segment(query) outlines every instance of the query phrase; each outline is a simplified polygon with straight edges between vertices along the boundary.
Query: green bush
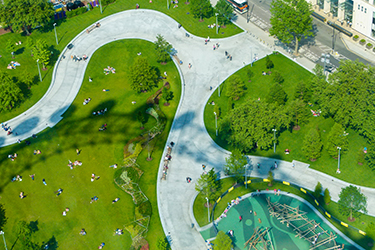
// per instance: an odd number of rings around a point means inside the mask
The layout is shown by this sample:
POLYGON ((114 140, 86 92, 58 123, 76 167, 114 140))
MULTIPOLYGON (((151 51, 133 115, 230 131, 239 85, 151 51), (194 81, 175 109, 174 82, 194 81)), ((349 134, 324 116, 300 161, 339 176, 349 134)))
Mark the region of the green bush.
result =
POLYGON ((356 35, 352 38, 357 39, 360 37, 357 35, 356 35))
POLYGON ((152 214, 152 206, 149 200, 146 201, 142 203, 138 205, 140 206, 138 208, 140 213, 144 216, 151 216, 152 214))
POLYGON ((87 12, 87 8, 85 7, 82 7, 78 8, 74 10, 70 11, 67 11, 66 14, 67 18, 70 18, 84 13, 87 12))
POLYGON ((366 48, 370 49, 374 46, 370 43, 367 43, 366 46, 366 48))
POLYGON ((366 40, 364 39, 362 39, 358 42, 361 44, 365 44, 366 42, 366 40))

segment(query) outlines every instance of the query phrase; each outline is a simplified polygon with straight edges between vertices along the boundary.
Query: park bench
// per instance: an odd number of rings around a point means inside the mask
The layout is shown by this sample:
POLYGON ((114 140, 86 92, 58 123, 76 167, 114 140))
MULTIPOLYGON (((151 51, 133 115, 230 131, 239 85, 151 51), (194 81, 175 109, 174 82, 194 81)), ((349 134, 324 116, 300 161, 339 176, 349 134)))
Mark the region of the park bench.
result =
POLYGON ((183 64, 182 60, 181 60, 176 56, 178 55, 173 55, 173 56, 177 62, 181 65, 183 64))
POLYGON ((100 27, 102 25, 99 23, 95 23, 97 24, 93 25, 86 30, 86 31, 88 34, 96 28, 100 27))

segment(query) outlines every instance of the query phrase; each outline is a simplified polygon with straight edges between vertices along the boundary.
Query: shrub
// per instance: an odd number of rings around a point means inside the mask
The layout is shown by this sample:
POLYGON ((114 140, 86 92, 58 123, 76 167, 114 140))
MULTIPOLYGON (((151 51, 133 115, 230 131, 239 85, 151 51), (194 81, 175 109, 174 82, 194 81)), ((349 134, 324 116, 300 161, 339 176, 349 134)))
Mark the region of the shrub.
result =
POLYGON ((370 43, 367 43, 366 46, 367 49, 370 49, 374 46, 370 43))
POLYGON ((85 7, 82 7, 78 8, 74 10, 70 11, 67 11, 66 14, 67 18, 70 18, 84 13, 87 12, 87 8, 85 7))
POLYGON ((314 193, 313 193, 316 198, 318 199, 322 196, 321 195, 323 189, 322 188, 322 184, 319 182, 318 182, 315 188, 314 193))
POLYGON ((326 188, 324 192, 324 201, 327 206, 330 202, 331 200, 331 198, 330 193, 328 189, 326 188))
POLYGON ((362 39, 358 42, 362 45, 364 45, 366 42, 366 40, 364 39, 362 39))
POLYGON ((144 216, 151 216, 152 214, 152 206, 149 200, 146 201, 142 203, 138 205, 140 206, 138 208, 140 213, 144 216))
POLYGON ((357 41, 359 38, 358 34, 357 36, 356 34, 353 38, 354 41, 357 41))
POLYGON ((269 69, 273 68, 274 66, 273 62, 271 60, 267 54, 266 59, 266 68, 269 69))
POLYGON ((277 83, 282 84, 284 81, 284 79, 282 75, 278 72, 274 72, 273 75, 273 80, 277 83))

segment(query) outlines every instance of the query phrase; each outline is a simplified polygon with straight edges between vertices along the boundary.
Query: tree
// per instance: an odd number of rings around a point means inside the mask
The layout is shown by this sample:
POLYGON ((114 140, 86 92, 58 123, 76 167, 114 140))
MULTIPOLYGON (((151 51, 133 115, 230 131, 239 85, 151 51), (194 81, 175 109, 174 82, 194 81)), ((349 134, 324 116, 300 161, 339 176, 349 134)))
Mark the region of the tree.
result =
POLYGON ((144 123, 146 122, 146 118, 143 112, 141 111, 140 110, 137 114, 137 119, 141 124, 141 129, 145 128, 144 127, 144 123))
POLYGON ((38 39, 35 44, 33 51, 35 60, 39 60, 39 64, 40 62, 43 66, 43 69, 46 69, 46 67, 49 63, 51 54, 48 48, 48 46, 45 40, 41 39, 38 39))
POLYGON ((214 242, 214 250, 231 250, 232 248, 232 242, 231 238, 227 234, 222 231, 219 231, 214 242))
POLYGON ((226 161, 225 168, 225 172, 230 175, 233 175, 235 180, 238 181, 236 182, 241 181, 245 172, 245 168, 244 167, 247 163, 247 159, 245 155, 241 153, 242 152, 238 149, 234 149, 231 155, 224 160, 226 161))
POLYGON ((134 62, 133 66, 131 66, 130 74, 131 78, 131 85, 132 89, 138 92, 145 92, 150 90, 157 86, 159 79, 155 69, 151 67, 145 58, 141 57, 137 57, 134 62))
POLYGON ((300 83, 296 85, 294 92, 294 98, 297 99, 304 101, 302 102, 308 103, 309 100, 310 102, 311 97, 311 93, 310 88, 309 86, 302 82, 300 82, 300 83))
POLYGON ((274 104, 269 104, 262 101, 250 100, 250 99, 231 110, 220 120, 219 125, 220 133, 222 139, 227 141, 228 143, 244 152, 247 152, 255 148, 263 149, 265 150, 273 146, 273 134, 272 129, 276 129, 279 131, 289 125, 290 120, 286 113, 286 109, 283 107, 279 107, 274 104))
POLYGON ((237 75, 233 75, 228 79, 226 91, 226 96, 232 99, 233 100, 238 100, 245 94, 246 88, 245 90, 245 85, 241 78, 237 75))
POLYGON ((269 103, 274 103, 277 105, 284 105, 287 99, 287 95, 286 93, 280 84, 276 83, 274 83, 271 87, 268 94, 266 98, 266 101, 269 103))
POLYGON ((266 68, 269 69, 273 68, 274 66, 273 62, 271 60, 267 54, 266 59, 266 68))
POLYGON ((322 185, 320 182, 318 182, 315 188, 314 193, 313 193, 316 198, 319 199, 321 196, 321 194, 323 190, 322 185))
POLYGON ((291 101, 288 106, 288 114, 290 118, 291 119, 295 129, 299 129, 301 124, 302 124, 306 123, 309 119, 310 112, 307 107, 307 106, 303 101, 299 99, 294 99, 296 100, 291 101))
POLYGON ((0 22, 4 22, 7 26, 11 26, 12 30, 16 31, 25 30, 28 36, 30 34, 29 29, 38 26, 43 26, 49 23, 54 13, 53 4, 47 1, 41 0, 13 0, 11 1, 6 1, 5 5, 0 5, 0 22))
POLYGON ((354 221, 353 215, 359 215, 359 212, 366 213, 367 213, 367 197, 363 194, 361 193, 360 188, 350 185, 347 187, 342 189, 339 195, 339 199, 338 203, 340 212, 347 217, 349 215, 348 221, 354 221))
POLYGON ((275 71, 273 74, 273 78, 274 82, 281 84, 284 82, 284 79, 280 72, 275 71))
POLYGON ((7 218, 5 212, 6 211, 4 207, 3 208, 3 204, 0 204, 0 231, 2 231, 7 221, 7 218))
POLYGON ((12 58, 14 58, 15 44, 12 40, 8 40, 6 44, 6 48, 8 52, 12 54, 12 58))
POLYGON ((157 244, 157 246, 158 250, 169 250, 170 248, 170 246, 168 240, 165 238, 159 238, 157 244))
POLYGON ((214 168, 212 168, 206 173, 202 173, 200 177, 195 185, 195 190, 201 193, 203 198, 205 199, 207 197, 210 201, 215 200, 216 200, 219 194, 220 188, 220 184, 218 179, 217 181, 217 175, 215 172, 214 168))
POLYGON ((331 157, 338 157, 338 147, 342 148, 341 149, 340 152, 341 154, 348 150, 348 140, 346 132, 345 133, 343 126, 340 124, 336 123, 332 126, 331 130, 328 135, 327 151, 331 157))
POLYGON ((254 75, 254 72, 250 69, 252 68, 247 68, 246 72, 248 79, 249 77, 249 82, 251 80, 254 75))
POLYGON ((324 192, 324 201, 326 205, 329 205, 330 201, 331 203, 331 198, 330 193, 327 187, 324 192))
POLYGON ((21 249, 29 250, 33 250, 40 249, 40 248, 37 243, 34 242, 32 238, 33 230, 28 222, 24 221, 19 221, 17 225, 18 232, 18 236, 22 247, 21 249))
POLYGON ((162 95, 163 99, 167 102, 165 103, 169 105, 169 101, 171 101, 174 97, 174 93, 165 87, 163 89, 163 93, 162 95))
POLYGON ((24 70, 21 75, 20 79, 18 80, 23 83, 30 89, 34 82, 35 76, 32 75, 29 71, 25 70, 24 70))
POLYGON ((320 134, 317 129, 313 128, 305 135, 305 136, 302 149, 304 151, 306 159, 307 158, 311 160, 309 161, 315 161, 320 155, 320 154, 322 147, 322 143, 320 138, 320 134))
POLYGON ((206 17, 208 18, 212 16, 213 10, 213 9, 209 0, 191 0, 190 6, 190 10, 194 17, 195 18, 200 18, 200 20, 201 20, 206 17))
POLYGON ((313 93, 312 98, 314 99, 310 100, 314 103, 319 104, 323 102, 324 93, 329 84, 326 80, 326 75, 325 77, 323 70, 323 66, 318 65, 317 63, 313 70, 315 74, 310 81, 310 85, 311 93, 313 93))
POLYGON ((329 76, 329 83, 323 93, 321 100, 322 111, 326 114, 332 116, 335 121, 345 127, 349 126, 371 140, 375 140, 375 132, 373 122, 375 119, 375 91, 375 68, 357 61, 352 61, 349 60, 342 62, 338 70, 329 76))
POLYGON ((13 81, 13 80, 8 74, 4 72, 0 72, 0 111, 12 109, 17 103, 23 99, 23 94, 20 88, 17 83, 13 81))
POLYGON ((226 25, 230 23, 232 18, 234 17, 233 11, 233 7, 224 0, 220 0, 216 3, 215 8, 215 12, 219 14, 218 17, 218 23, 224 25, 226 25))
POLYGON ((304 37, 313 36, 314 34, 312 31, 312 17, 310 16, 312 12, 310 4, 303 0, 273 0, 271 4, 270 10, 271 14, 270 22, 272 26, 269 31, 271 36, 275 36, 284 43, 290 44, 294 39, 295 43, 295 53, 298 54, 298 44, 300 40, 304 37))
POLYGON ((165 39, 162 35, 158 34, 156 38, 157 38, 157 41, 153 42, 155 43, 155 49, 157 53, 158 58, 157 61, 160 62, 164 62, 164 63, 170 60, 171 60, 170 55, 172 51, 172 45, 168 42, 165 39))

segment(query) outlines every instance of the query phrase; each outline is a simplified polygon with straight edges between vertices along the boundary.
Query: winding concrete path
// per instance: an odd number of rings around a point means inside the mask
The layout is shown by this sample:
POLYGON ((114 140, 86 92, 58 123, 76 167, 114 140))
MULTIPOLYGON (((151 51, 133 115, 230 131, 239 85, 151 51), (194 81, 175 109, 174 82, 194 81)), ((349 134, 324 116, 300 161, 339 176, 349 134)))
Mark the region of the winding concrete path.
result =
MULTIPOLYGON (((22 114, 6 123, 12 127, 15 134, 11 136, 6 136, 4 131, 0 132, 0 147, 15 143, 17 139, 24 139, 53 126, 62 119, 63 114, 73 101, 81 86, 87 62, 74 62, 70 59, 70 55, 81 55, 86 54, 90 57, 96 50, 105 44, 120 39, 127 39, 136 38, 154 41, 157 34, 161 34, 173 45, 184 64, 178 67, 181 74, 183 85, 182 96, 168 140, 176 143, 172 154, 173 158, 170 165, 167 180, 161 182, 162 161, 160 165, 157 187, 158 204, 160 217, 163 228, 172 245, 172 249, 178 250, 189 249, 206 249, 205 242, 196 229, 191 228, 191 223, 195 223, 192 213, 192 203, 196 194, 194 187, 195 182, 202 172, 201 164, 205 164, 209 167, 213 167, 218 171, 222 171, 225 159, 230 154, 216 145, 209 136, 204 126, 203 117, 204 108, 212 92, 210 86, 215 88, 230 75, 250 62, 251 51, 260 58, 272 52, 273 39, 251 24, 243 24, 244 27, 251 30, 230 38, 213 40, 205 47, 204 39, 191 35, 188 39, 183 28, 179 29, 176 21, 161 13, 155 11, 139 9, 122 12, 106 18, 100 21, 101 27, 88 34, 84 31, 73 40, 74 47, 70 50, 64 50, 55 66, 51 86, 41 100, 31 108, 22 114), (230 62, 224 55, 224 51, 228 51, 234 59, 230 62), (215 42, 220 42, 220 48, 214 51, 212 47, 215 42), (187 175, 194 180, 189 185, 186 180, 187 175), (188 63, 192 63, 192 68, 188 69, 188 63)), ((337 200, 341 188, 349 184, 310 169, 304 163, 297 163, 294 169, 291 163, 285 162, 279 162, 279 168, 275 173, 275 177, 300 185, 309 189, 313 189, 319 180, 325 189, 329 187, 333 200, 337 200)), ((369 201, 369 213, 375 216, 375 189, 362 188, 369 201)), ((264 166, 270 166, 273 160, 264 158, 249 157, 249 164, 255 164, 259 161, 264 166)), ((268 169, 263 168, 250 170, 252 176, 265 177, 268 169)), ((303 65, 311 69, 311 64, 302 60, 303 65)))

